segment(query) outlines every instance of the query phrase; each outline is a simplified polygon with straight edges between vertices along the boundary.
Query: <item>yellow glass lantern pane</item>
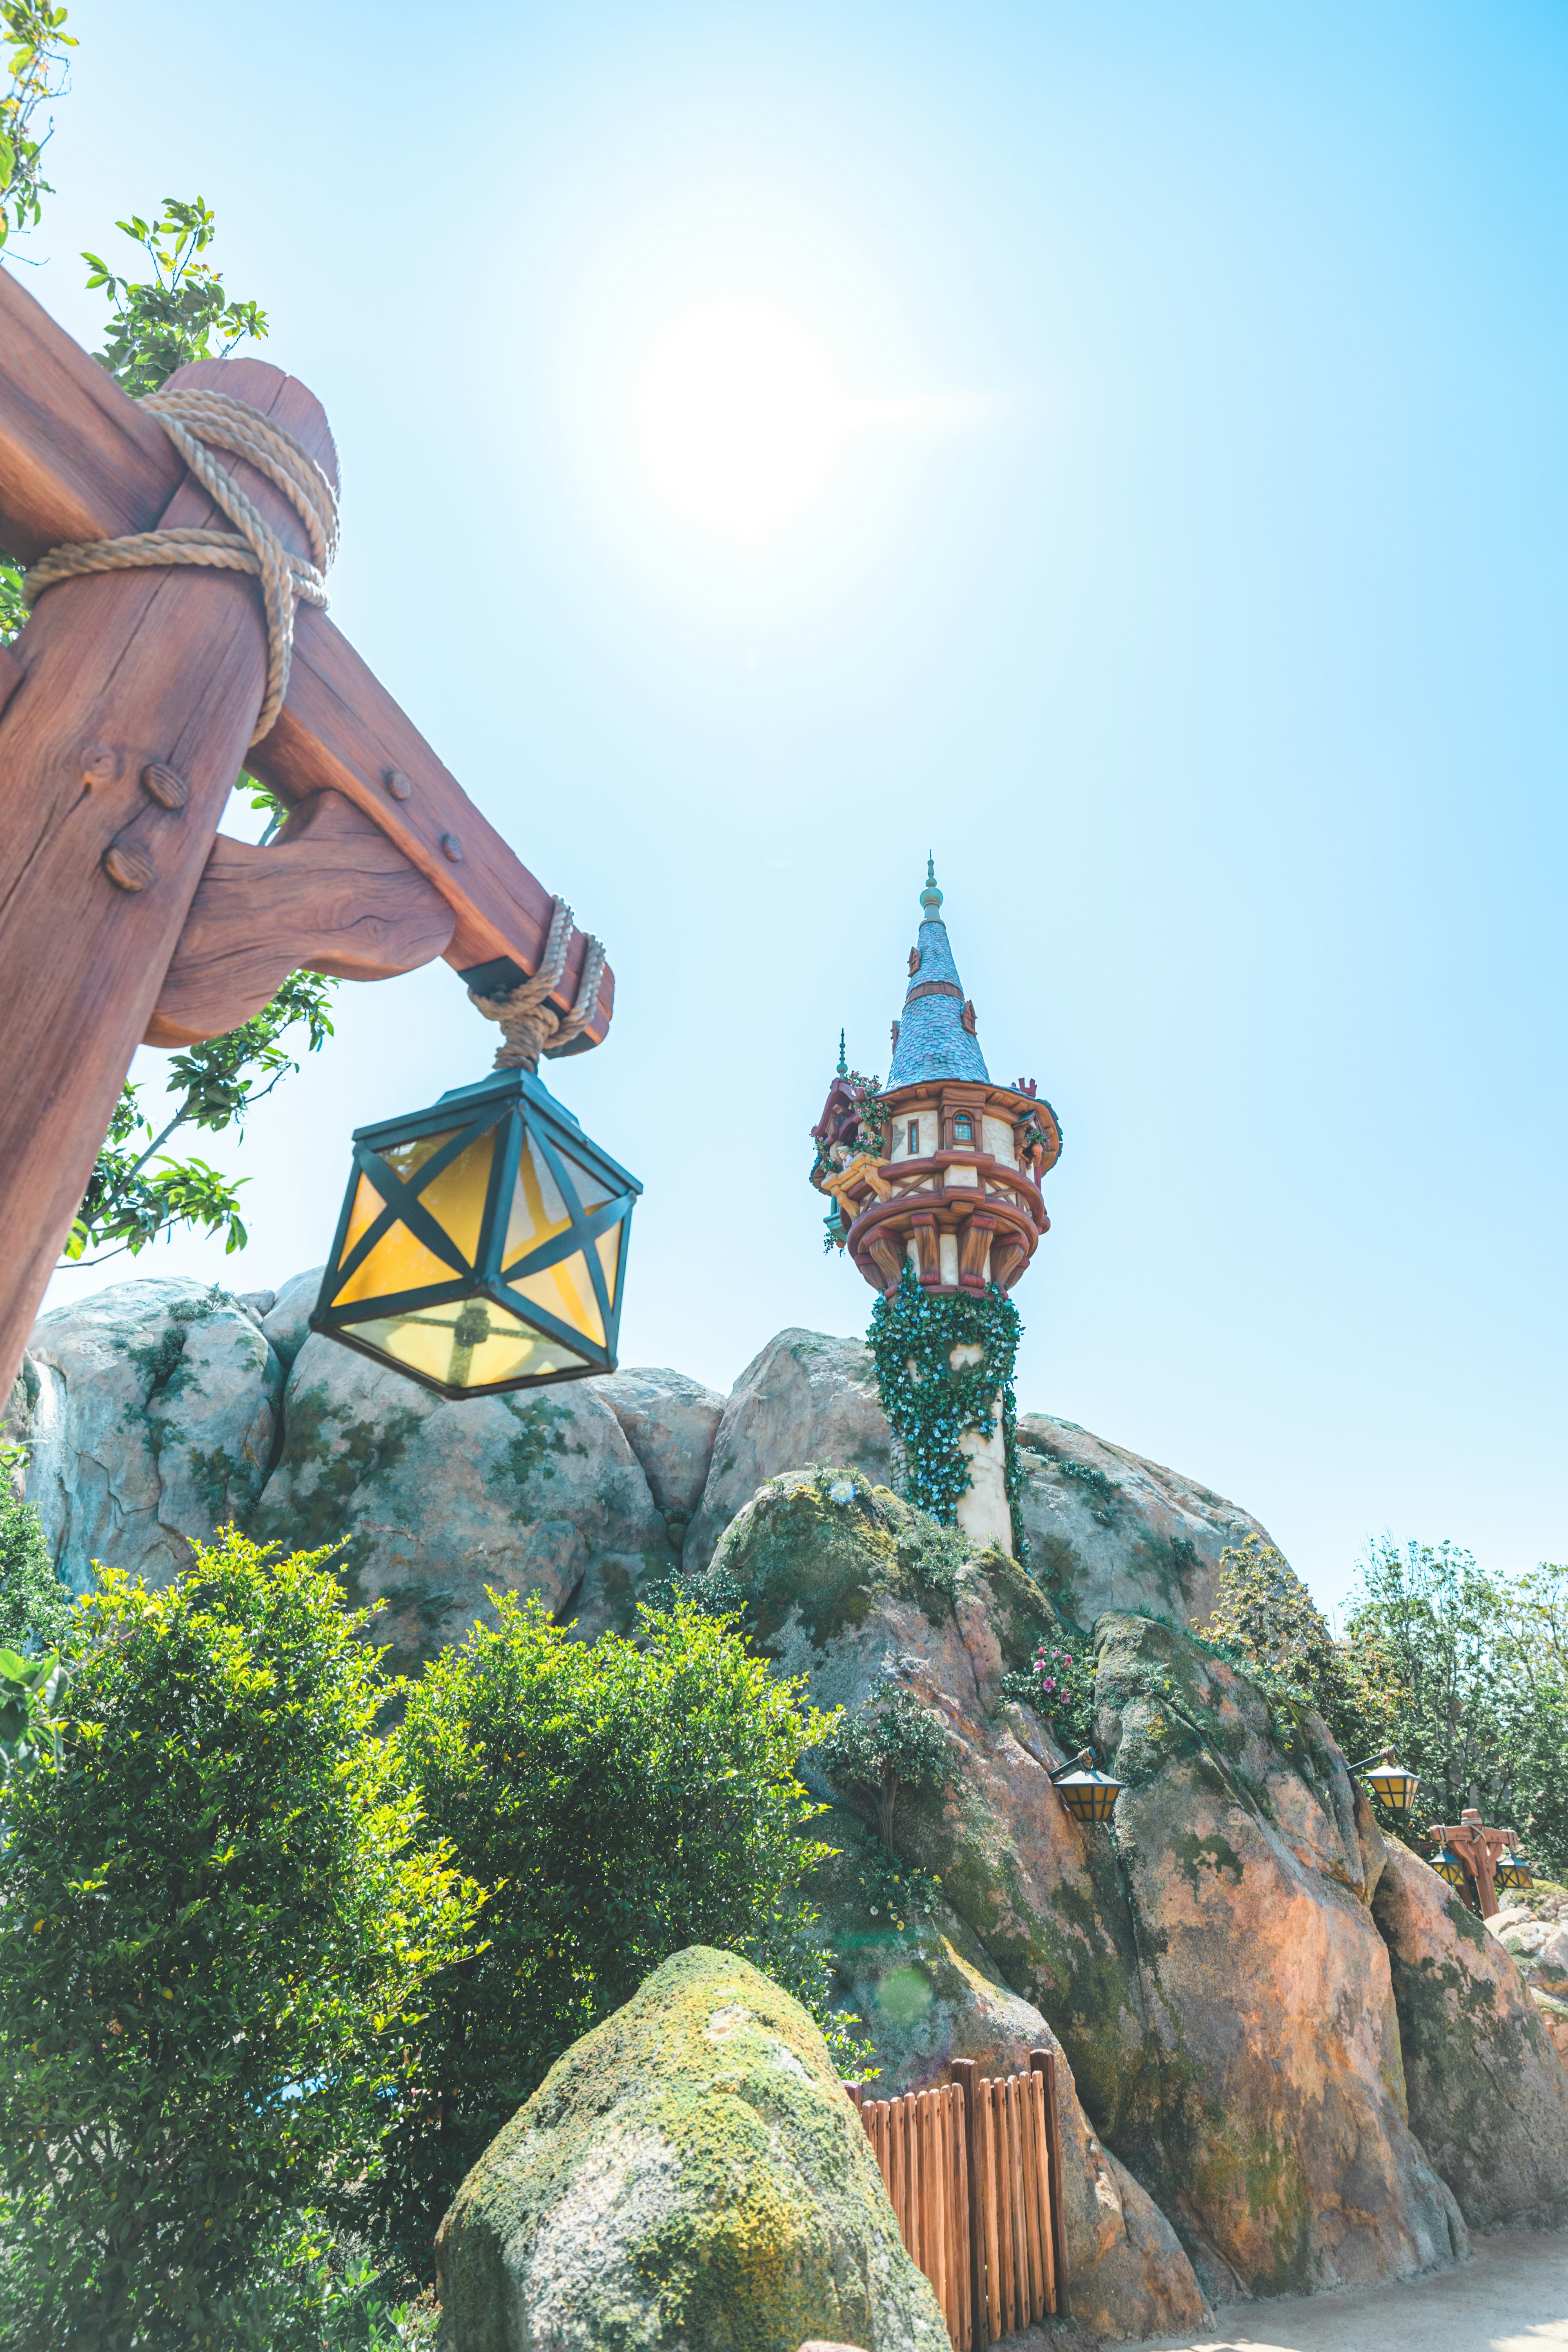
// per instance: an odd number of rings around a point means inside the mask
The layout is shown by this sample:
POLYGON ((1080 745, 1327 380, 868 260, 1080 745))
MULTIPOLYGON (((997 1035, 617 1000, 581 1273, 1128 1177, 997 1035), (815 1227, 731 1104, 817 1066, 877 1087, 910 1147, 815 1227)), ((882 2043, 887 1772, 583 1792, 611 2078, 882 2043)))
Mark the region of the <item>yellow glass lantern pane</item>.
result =
POLYGON ((342 1257, 349 1256, 370 1225, 386 1206, 385 1201, 362 1171, 357 1187, 343 1244, 342 1257))
POLYGON ((482 1132, 418 1192, 420 1202, 460 1249, 470 1265, 476 1260, 498 1129, 492 1128, 482 1132))
POLYGON ((514 1314, 488 1300, 468 1299, 353 1326, 354 1336, 365 1339, 396 1362, 447 1385, 475 1389, 584 1366, 586 1360, 555 1339, 537 1332, 514 1314))
POLYGON ((510 1287, 602 1349, 605 1345, 605 1328, 585 1257, 580 1250, 545 1269, 524 1276, 509 1278, 510 1287))
POLYGON ((598 1236, 595 1244, 603 1273, 607 1296, 613 1307, 616 1302, 621 1241, 624 1226, 624 1219, 598 1236))
POLYGON ((335 1305, 399 1294, 410 1290, 447 1284, 463 1277, 399 1222, 379 1240, 334 1297, 335 1305))
POLYGON ((531 1136, 525 1131, 503 1247, 502 1269, 538 1248, 569 1227, 571 1221, 559 1187, 542 1154, 531 1136))
MULTIPOLYGON (((471 1265, 477 1252, 495 1139, 494 1129, 482 1133, 418 1192, 420 1201, 471 1265)), ((450 1282, 456 1271, 399 1221, 375 1245, 335 1297, 335 1303, 349 1303, 450 1282)), ((380 1155, 405 1183, 410 1181, 458 1129, 394 1146, 380 1155)), ((342 1253, 347 1256, 386 1203, 367 1175, 361 1173, 342 1253)))

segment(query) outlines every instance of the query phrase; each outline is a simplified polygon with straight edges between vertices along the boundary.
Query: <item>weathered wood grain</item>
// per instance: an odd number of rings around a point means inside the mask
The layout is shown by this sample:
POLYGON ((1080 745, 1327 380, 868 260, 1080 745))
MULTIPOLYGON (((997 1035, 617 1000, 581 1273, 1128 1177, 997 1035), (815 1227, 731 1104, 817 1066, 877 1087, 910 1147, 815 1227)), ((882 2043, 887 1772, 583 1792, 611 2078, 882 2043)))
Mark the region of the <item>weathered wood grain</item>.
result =
MULTIPOLYGON (((8 1385, 100 1144, 132 1051, 145 1031, 261 702, 266 669, 265 630, 254 583, 243 575, 184 569, 101 575, 68 581, 50 591, 15 647, 25 678, 0 715, 0 917, 9 999, 0 1035, 0 1171, 5 1183, 6 1277, 0 1288, 0 1389, 8 1385), (141 782, 144 767, 171 767, 188 785, 183 808, 161 808, 141 782), (121 866, 150 868, 144 887, 120 888, 105 868, 106 853, 118 848, 121 866)), ((174 380, 223 385, 284 425, 331 473, 337 464, 325 415, 312 394, 278 368, 255 361, 197 363, 174 380)), ((248 494, 300 552, 304 537, 292 509, 252 468, 236 464, 248 494)), ((204 491, 184 480, 164 512, 169 525, 207 526, 216 518, 204 491)))
POLYGON ((228 1032, 260 1010, 292 971, 302 969, 366 982, 409 971, 445 952, 456 921, 449 906, 363 814, 335 793, 321 793, 298 804, 277 841, 264 848, 217 836, 198 886, 143 1041, 157 1046, 182 1046, 228 1032))
MULTIPOLYGON (((298 612, 294 666, 285 712, 246 764, 289 800, 335 789, 362 807, 453 908, 458 921, 446 957, 460 971, 509 961, 521 976, 536 971, 549 926, 552 897, 476 807, 326 614, 308 605, 298 612), (402 802, 385 787, 387 770, 405 775, 412 789, 402 802), (460 864, 441 849, 444 835, 462 845, 460 864)), ((183 467, 166 436, 9 274, 0 270, 0 549, 27 562, 58 543, 132 533, 155 525, 183 478, 183 467)), ((180 373, 177 382, 205 382, 245 399, 241 371, 260 362, 200 362, 216 374, 180 373)), ((553 1001, 563 1011, 575 1000, 588 942, 577 929, 553 1001)), ((613 1012, 614 981, 606 967, 595 1015, 574 1051, 603 1040, 613 1012)))

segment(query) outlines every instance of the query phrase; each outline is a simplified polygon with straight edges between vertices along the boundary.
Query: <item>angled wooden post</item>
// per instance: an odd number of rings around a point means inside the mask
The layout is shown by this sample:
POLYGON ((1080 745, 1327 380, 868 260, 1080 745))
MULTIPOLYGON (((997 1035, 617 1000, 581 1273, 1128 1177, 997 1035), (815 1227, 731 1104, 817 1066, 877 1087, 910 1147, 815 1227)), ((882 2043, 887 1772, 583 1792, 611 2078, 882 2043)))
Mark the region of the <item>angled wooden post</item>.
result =
MULTIPOLYGON (((8 1276, 0 1303, 0 1380, 8 1385, 98 1153, 132 1055, 146 1029, 261 706, 267 671, 266 629, 253 582, 243 574, 185 569, 111 573, 68 581, 49 591, 14 649, 23 677, 0 714, 0 970, 7 1004, 0 1034, 0 1153, 8 1276), (159 797, 155 769, 177 779, 159 797)), ((336 479, 336 453, 321 404, 280 368, 242 360, 223 367, 222 386, 286 429, 336 479)), ((293 508, 258 472, 237 460, 235 477, 295 552, 310 552, 293 508)), ((183 480, 163 515, 165 526, 225 527, 225 519, 195 483, 183 480)), ((181 370, 174 383, 210 383, 218 362, 181 370)))
MULTIPOLYGON (((266 740, 250 748, 268 661, 259 598, 245 574, 174 568, 69 578, 49 591, 13 648, 0 647, 0 1394, 8 1387, 138 1043, 189 1044, 248 1018, 294 965, 358 978, 383 977, 441 954, 482 994, 501 992, 539 971, 557 902, 500 838, 323 612, 299 609, 289 695, 266 740), (214 842, 218 818, 242 762, 298 807, 275 851, 214 842)), ((158 526, 226 526, 160 426, 0 268, 0 550, 27 564, 58 545, 127 536, 158 526)), ((336 478, 336 460, 324 413, 307 389, 268 362, 229 359, 179 370, 171 383, 219 389, 269 416, 336 478)), ((573 930, 548 1002, 563 1015, 575 1009, 592 950, 601 978, 565 1053, 601 1043, 613 1015, 614 978, 584 930, 573 930)), ((296 512, 247 464, 225 455, 235 478, 293 551, 307 552, 296 512)))

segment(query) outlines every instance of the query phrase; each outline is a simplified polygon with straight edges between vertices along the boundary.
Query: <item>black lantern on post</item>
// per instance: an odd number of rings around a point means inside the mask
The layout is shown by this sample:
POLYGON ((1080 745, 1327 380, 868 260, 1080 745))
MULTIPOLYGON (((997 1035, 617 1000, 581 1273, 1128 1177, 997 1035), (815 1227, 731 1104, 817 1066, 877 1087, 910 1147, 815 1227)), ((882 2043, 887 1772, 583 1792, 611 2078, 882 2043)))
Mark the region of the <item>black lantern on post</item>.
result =
POLYGON ((1397 1763, 1394 1748, 1390 1746, 1375 1756, 1346 1768, 1352 1775, 1364 1775, 1371 1792, 1397 1814, 1407 1815, 1411 1810, 1419 1783, 1418 1776, 1397 1763))
POLYGON ((1454 1888, 1461 1888, 1465 1885, 1468 1874, 1460 1859, 1445 1842, 1439 1843, 1432 1857, 1431 1866, 1436 1874, 1454 1888))
POLYGON ((1110 1821, 1116 1799, 1125 1785, 1097 1769, 1092 1749, 1086 1748, 1068 1763, 1049 1775, 1073 1818, 1087 1825, 1101 1825, 1110 1821))
POLYGON ((631 1213, 642 1185, 585 1136, 577 1122, 527 1068, 510 1066, 475 1085, 451 1090, 430 1108, 355 1130, 353 1171, 310 1327, 454 1400, 614 1371, 631 1213))
POLYGON ((1529 1857, 1518 1848, 1517 1832, 1510 1832, 1510 1849, 1500 1860, 1496 1868, 1494 1884, 1497 1888, 1521 1891, 1533 1885, 1533 1871, 1529 1857))

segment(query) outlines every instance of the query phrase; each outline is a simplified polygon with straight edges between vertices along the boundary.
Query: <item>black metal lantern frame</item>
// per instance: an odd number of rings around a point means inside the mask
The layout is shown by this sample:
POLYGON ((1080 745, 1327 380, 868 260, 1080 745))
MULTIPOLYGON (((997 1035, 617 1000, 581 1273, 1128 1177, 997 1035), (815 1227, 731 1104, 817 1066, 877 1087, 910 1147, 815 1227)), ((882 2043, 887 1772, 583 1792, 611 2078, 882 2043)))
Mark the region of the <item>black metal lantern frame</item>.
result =
MULTIPOLYGON (((455 1400, 615 1371, 631 1213, 642 1184, 587 1138, 573 1117, 530 1072, 514 1067, 447 1094, 426 1109, 354 1130, 353 1170, 310 1328, 455 1400), (519 1324, 538 1336, 543 1368, 498 1379, 439 1378, 378 1344, 391 1325, 455 1318, 453 1364, 462 1360, 464 1318, 468 1318, 470 1356, 490 1333, 486 1303, 499 1310, 510 1331, 519 1324), (489 1140, 489 1168, 479 1216, 477 1240, 467 1249, 431 1209, 428 1196, 465 1154, 489 1140), (345 1298, 374 1252, 398 1225, 450 1278, 345 1298), (521 1172, 541 1183, 546 1171, 567 1222, 536 1244, 508 1247, 521 1172), (574 1324, 542 1304, 537 1279, 577 1256, 590 1284, 598 1312, 574 1324), (366 1183, 383 1205, 366 1223, 366 1183), (417 1148, 436 1136, 444 1139, 422 1159, 417 1148), (411 1167, 406 1177, 392 1163, 395 1153, 411 1167)), ((584 1273, 571 1269, 580 1290, 584 1273)))
POLYGON ((1110 1820, 1116 1800, 1125 1784, 1097 1768, 1093 1749, 1086 1747, 1061 1767, 1050 1772, 1049 1777, 1074 1818, 1085 1825, 1101 1826, 1110 1820))

